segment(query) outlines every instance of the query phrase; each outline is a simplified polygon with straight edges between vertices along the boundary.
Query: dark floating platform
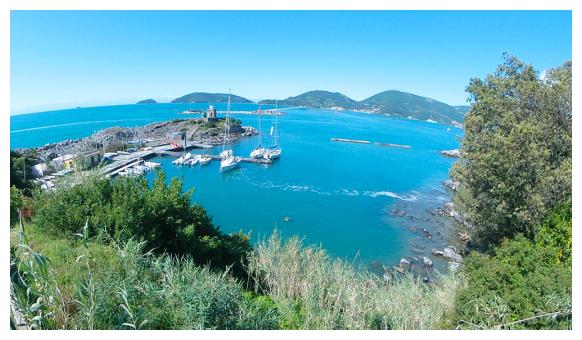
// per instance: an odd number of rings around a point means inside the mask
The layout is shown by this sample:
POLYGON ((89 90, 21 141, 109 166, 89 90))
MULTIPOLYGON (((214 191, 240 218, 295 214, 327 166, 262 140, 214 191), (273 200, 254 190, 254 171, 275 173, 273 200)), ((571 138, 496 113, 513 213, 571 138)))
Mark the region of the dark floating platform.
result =
MULTIPOLYGON (((331 141, 336 142, 356 143, 359 144, 371 144, 373 143, 367 140, 359 140, 340 138, 331 138, 331 141)), ((406 145, 387 143, 375 142, 374 144, 379 146, 386 147, 394 147, 398 148, 411 149, 412 147, 408 145, 406 145)))

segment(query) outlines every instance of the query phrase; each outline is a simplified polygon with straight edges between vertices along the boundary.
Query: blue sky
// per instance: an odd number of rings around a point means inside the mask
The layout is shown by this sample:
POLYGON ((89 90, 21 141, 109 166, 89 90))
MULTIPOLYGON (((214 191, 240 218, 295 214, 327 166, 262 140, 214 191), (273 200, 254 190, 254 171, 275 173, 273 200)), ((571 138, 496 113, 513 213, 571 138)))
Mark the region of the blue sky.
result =
POLYGON ((194 91, 225 92, 231 87, 233 93, 252 99, 283 98, 314 89, 338 91, 358 100, 388 89, 396 89, 429 97, 454 105, 464 104, 466 99, 464 89, 471 77, 482 77, 494 70, 504 51, 512 53, 541 71, 561 64, 572 56, 572 34, 571 11, 543 11, 469 12, 463 11, 129 11, 12 11, 11 19, 11 114, 69 107, 129 103, 146 97, 165 101, 194 91))

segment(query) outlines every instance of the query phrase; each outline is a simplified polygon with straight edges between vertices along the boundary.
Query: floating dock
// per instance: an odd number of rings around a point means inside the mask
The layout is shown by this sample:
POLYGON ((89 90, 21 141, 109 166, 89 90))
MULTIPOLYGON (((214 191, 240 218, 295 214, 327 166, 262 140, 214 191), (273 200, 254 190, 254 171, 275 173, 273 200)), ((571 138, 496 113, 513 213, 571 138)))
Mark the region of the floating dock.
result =
MULTIPOLYGON (((331 138, 331 141, 336 142, 354 143, 361 144, 371 144, 373 143, 367 140, 359 140, 340 138, 331 138)), ((374 144, 379 146, 386 147, 394 147, 398 148, 411 149, 412 147, 408 145, 397 144, 387 143, 375 142, 374 144)))
POLYGON ((411 149, 412 147, 408 145, 394 144, 388 143, 384 143, 376 142, 375 144, 380 146, 387 147, 394 147, 398 148, 411 149))
POLYGON ((358 140, 339 138, 331 138, 331 141, 338 142, 358 143, 361 144, 371 144, 371 142, 366 140, 358 140))

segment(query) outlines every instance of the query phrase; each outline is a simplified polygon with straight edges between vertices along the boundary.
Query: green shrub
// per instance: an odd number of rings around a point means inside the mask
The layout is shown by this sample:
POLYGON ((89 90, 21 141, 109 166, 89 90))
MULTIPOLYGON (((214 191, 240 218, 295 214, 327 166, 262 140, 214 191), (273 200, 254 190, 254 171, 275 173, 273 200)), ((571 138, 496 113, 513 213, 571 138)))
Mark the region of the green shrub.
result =
POLYGON ((154 251, 159 254, 166 252, 179 256, 188 254, 199 264, 210 263, 216 267, 232 266, 233 273, 243 276, 242 262, 250 248, 248 235, 240 233, 226 235, 215 226, 204 209, 198 205, 191 205, 190 199, 192 191, 183 192, 181 180, 173 178, 168 186, 164 173, 160 171, 150 187, 145 179, 140 177, 124 177, 113 180, 91 178, 76 186, 51 192, 38 192, 34 198, 36 214, 33 221, 39 228, 63 237, 74 238, 87 220, 89 224, 89 234, 92 238, 98 235, 118 241, 126 241, 133 238, 145 241, 146 249, 154 251))
POLYGON ((19 222, 19 210, 23 208, 24 204, 23 197, 19 189, 18 190, 15 186, 11 186, 10 191, 10 224, 11 226, 19 222))
POLYGON ((567 204, 550 214, 541 227, 537 237, 533 242, 520 235, 510 240, 506 240, 489 255, 484 255, 473 252, 466 261, 467 287, 460 290, 457 296, 455 322, 461 328, 492 328, 571 329, 572 283, 571 248, 571 204, 567 204))

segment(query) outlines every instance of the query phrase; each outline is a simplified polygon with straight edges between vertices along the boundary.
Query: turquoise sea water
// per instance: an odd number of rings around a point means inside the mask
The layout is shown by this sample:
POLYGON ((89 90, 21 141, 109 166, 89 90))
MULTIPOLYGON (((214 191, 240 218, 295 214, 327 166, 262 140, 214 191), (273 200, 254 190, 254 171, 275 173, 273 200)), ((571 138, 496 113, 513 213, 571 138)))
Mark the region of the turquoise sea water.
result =
MULTIPOLYGON (((220 174, 217 161, 205 167, 172 167, 170 158, 152 159, 162 164, 169 177, 183 176, 185 188, 196 188, 192 199, 206 208, 223 231, 252 231, 253 239, 268 236, 275 227, 285 235, 302 235, 310 243, 322 244, 333 255, 350 259, 357 257, 367 263, 377 261, 394 265, 403 255, 430 254, 430 248, 446 244, 447 221, 429 213, 451 198, 440 183, 446 179, 453 160, 439 155, 440 150, 457 148, 461 130, 436 124, 361 113, 302 109, 288 111, 279 119, 283 157, 271 165, 242 164, 241 168, 230 173, 220 174), (339 143, 330 141, 332 137, 367 140, 377 142, 411 145, 411 149, 384 147, 372 144, 339 143), (434 236, 430 241, 420 231, 427 228, 434 236), (291 222, 284 222, 285 215, 291 217, 291 222)), ((102 128, 118 125, 133 126, 185 116, 177 113, 187 108, 206 108, 208 104, 155 104, 151 105, 128 105, 66 110, 11 116, 11 147, 29 147, 70 138, 84 137, 102 128)), ((242 140, 233 146, 235 154, 247 157, 257 143, 257 136, 242 140)), ((257 126, 257 115, 233 115, 247 125, 257 126)), ((256 110, 254 104, 234 104, 233 110, 256 110)), ((263 125, 267 140, 272 117, 264 116, 263 125)), ((218 148, 211 153, 220 153, 218 148)))

